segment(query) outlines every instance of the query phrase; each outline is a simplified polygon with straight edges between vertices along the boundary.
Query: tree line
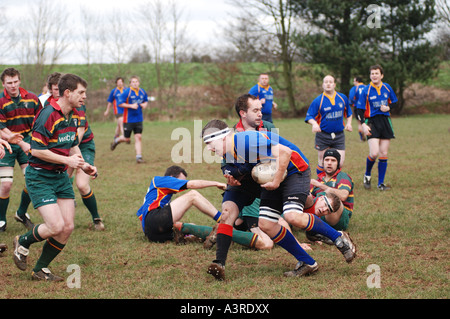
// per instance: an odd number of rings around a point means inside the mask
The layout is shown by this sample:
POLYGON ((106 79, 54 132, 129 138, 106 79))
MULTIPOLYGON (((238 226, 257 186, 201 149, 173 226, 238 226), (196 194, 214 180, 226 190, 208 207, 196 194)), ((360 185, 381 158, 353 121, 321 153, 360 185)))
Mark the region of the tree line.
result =
MULTIPOLYGON (((385 80, 393 86, 399 98, 397 112, 401 112, 404 105, 403 92, 408 85, 417 81, 425 81, 435 76, 441 61, 449 59, 450 12, 447 0, 389 0, 385 1, 361 0, 344 1, 336 0, 229 0, 232 5, 240 10, 230 15, 226 25, 218 26, 218 35, 222 40, 220 47, 200 46, 189 32, 188 5, 175 1, 150 0, 141 2, 139 6, 114 10, 107 15, 101 12, 94 12, 83 6, 79 8, 78 21, 73 21, 64 3, 45 0, 33 1, 17 24, 8 22, 8 6, 5 1, 0 2, 1 12, 2 41, 9 49, 4 51, 3 60, 8 53, 19 64, 28 68, 39 78, 44 79, 63 57, 76 51, 88 67, 94 63, 113 63, 118 65, 117 74, 121 73, 120 66, 126 63, 148 63, 154 66, 156 77, 156 98, 172 105, 178 103, 180 64, 188 62, 211 62, 219 65, 217 73, 234 69, 226 64, 241 62, 263 62, 266 66, 265 72, 270 72, 278 90, 283 91, 290 113, 297 114, 300 108, 294 94, 301 88, 296 87, 294 63, 309 63, 334 75, 343 93, 348 93, 354 76, 363 76, 368 82, 368 67, 373 64, 380 63, 386 71, 385 80)), ((233 76, 228 76, 221 81, 233 81, 233 76)))

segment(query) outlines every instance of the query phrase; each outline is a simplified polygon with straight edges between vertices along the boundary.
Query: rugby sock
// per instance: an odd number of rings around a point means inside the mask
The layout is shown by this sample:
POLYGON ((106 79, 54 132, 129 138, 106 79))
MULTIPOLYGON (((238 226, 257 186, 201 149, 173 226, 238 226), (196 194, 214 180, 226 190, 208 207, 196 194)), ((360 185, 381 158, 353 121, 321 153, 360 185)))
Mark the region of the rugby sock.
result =
POLYGON ((43 268, 47 268, 47 267, 51 262, 62 250, 65 246, 65 244, 62 244, 50 237, 51 238, 48 238, 43 247, 43 249, 41 255, 36 263, 35 267, 33 269, 34 273, 39 271, 43 268))
POLYGON ((9 196, 5 198, 0 198, 0 221, 5 221, 6 223, 6 214, 9 203, 9 196))
POLYGON ((258 237, 258 235, 251 232, 233 230, 233 232, 232 241, 247 247, 254 248, 256 244, 258 237))
POLYGON ((215 221, 220 222, 220 221, 222 214, 219 210, 217 213, 213 218, 215 221))
POLYGON ((20 236, 18 241, 20 245, 28 249, 29 248, 31 244, 45 240, 39 235, 38 231, 38 227, 41 225, 39 224, 34 226, 31 230, 24 234, 20 236))
POLYGON ((323 167, 318 164, 316 168, 316 171, 317 175, 318 175, 323 172, 324 172, 324 171, 323 167))
POLYGON ((371 172, 374 165, 376 159, 372 159, 369 155, 366 160, 366 170, 365 175, 367 176, 371 176, 371 172))
POLYGON ((100 218, 99 213, 98 215, 97 202, 95 196, 92 190, 91 189, 89 193, 85 195, 81 195, 83 203, 88 209, 91 215, 93 220, 96 218, 100 218))
MULTIPOLYGON (((232 241, 247 247, 254 248, 257 241, 258 235, 250 232, 243 231, 233 230, 232 237, 232 241)), ((191 234, 203 239, 205 239, 210 234, 214 227, 209 226, 195 225, 193 224, 183 223, 180 230, 184 234, 191 234)))
POLYGON ((209 226, 198 225, 187 223, 183 223, 180 230, 183 234, 191 234, 203 239, 207 239, 205 238, 210 234, 213 229, 213 227, 209 226))
POLYGON ((378 185, 383 184, 384 182, 386 172, 388 163, 388 158, 386 157, 380 157, 378 163, 378 185))
POLYGON ((330 239, 334 242, 337 238, 341 236, 341 234, 325 222, 321 220, 318 216, 310 214, 307 214, 309 218, 307 225, 304 229, 306 231, 312 231, 320 234, 325 236, 330 239))
POLYGON ((23 217, 26 213, 31 200, 28 193, 27 189, 24 186, 24 188, 21 195, 21 201, 19 207, 17 211, 17 215, 20 217, 23 217))
POLYGON ((277 235, 272 238, 275 244, 279 245, 295 257, 298 261, 302 261, 307 264, 312 265, 316 262, 299 244, 293 235, 289 230, 282 226, 277 235))
POLYGON ((217 230, 216 249, 216 261, 220 262, 224 266, 227 258, 228 251, 232 241, 233 232, 233 228, 231 225, 220 223, 217 230))

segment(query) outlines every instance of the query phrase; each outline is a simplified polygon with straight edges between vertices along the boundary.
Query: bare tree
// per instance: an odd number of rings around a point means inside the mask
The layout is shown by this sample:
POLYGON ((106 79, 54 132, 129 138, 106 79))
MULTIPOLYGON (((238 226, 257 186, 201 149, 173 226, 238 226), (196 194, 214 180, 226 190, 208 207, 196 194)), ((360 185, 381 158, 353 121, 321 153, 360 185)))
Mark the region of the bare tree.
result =
POLYGON ((99 36, 99 40, 103 45, 114 63, 117 64, 120 74, 120 65, 124 63, 128 60, 131 49, 134 34, 131 31, 127 23, 129 20, 129 12, 124 9, 119 10, 113 10, 106 20, 99 36))
POLYGON ((448 60, 450 59, 450 2, 447 0, 436 0, 436 9, 438 21, 437 20, 438 26, 435 28, 436 32, 436 38, 435 42, 439 44, 442 48, 442 53, 443 59, 448 60))
POLYGON ((10 34, 11 43, 19 62, 25 66, 22 68, 34 75, 28 79, 29 84, 34 90, 41 86, 47 76, 47 72, 53 67, 66 52, 70 46, 69 37, 71 31, 68 27, 69 18, 65 6, 60 2, 52 2, 48 0, 41 0, 34 2, 28 7, 23 19, 19 21, 14 25, 10 34))
MULTIPOLYGON (((162 55, 164 38, 164 34, 166 29, 167 15, 167 11, 161 0, 146 1, 140 9, 139 7, 139 13, 141 18, 144 34, 146 37, 146 42, 150 44, 153 58, 156 75, 156 79, 158 88, 157 93, 157 101, 162 102, 162 91, 164 84, 162 70, 162 55)), ((161 109, 163 105, 160 102, 161 109)))
MULTIPOLYGON (((255 48, 259 54, 265 54, 265 58, 269 57, 271 61, 281 62, 282 68, 281 74, 282 82, 278 82, 281 90, 286 90, 289 107, 291 111, 296 112, 296 105, 294 95, 294 90, 292 66, 296 52, 296 48, 293 36, 296 27, 295 12, 293 11, 289 0, 248 0, 244 2, 237 0, 230 0, 234 5, 242 8, 243 15, 237 18, 248 23, 246 33, 255 37, 260 38, 264 37, 267 41, 255 48), (264 44, 268 46, 264 50, 264 44)), ((244 49, 249 49, 244 46, 240 47, 244 49)), ((238 24, 242 29, 242 23, 238 24)), ((247 40, 251 41, 251 37, 247 40)))
POLYGON ((92 14, 91 10, 83 6, 80 6, 81 31, 82 40, 80 48, 80 52, 82 56, 86 62, 88 66, 91 64, 93 57, 93 43, 96 40, 95 35, 92 31, 98 23, 98 18, 92 14))
POLYGON ((176 0, 171 0, 169 6, 169 12, 171 28, 171 32, 168 32, 167 37, 170 44, 171 50, 171 57, 173 71, 172 76, 173 74, 171 83, 172 91, 170 95, 172 107, 172 117, 176 111, 178 93, 179 73, 179 56, 178 56, 180 49, 185 49, 182 51, 186 51, 187 47, 186 38, 187 23, 182 21, 182 19, 184 16, 184 7, 178 7, 176 0))
POLYGON ((448 0, 435 0, 436 3, 438 18, 442 21, 447 24, 447 28, 450 24, 450 4, 448 0))

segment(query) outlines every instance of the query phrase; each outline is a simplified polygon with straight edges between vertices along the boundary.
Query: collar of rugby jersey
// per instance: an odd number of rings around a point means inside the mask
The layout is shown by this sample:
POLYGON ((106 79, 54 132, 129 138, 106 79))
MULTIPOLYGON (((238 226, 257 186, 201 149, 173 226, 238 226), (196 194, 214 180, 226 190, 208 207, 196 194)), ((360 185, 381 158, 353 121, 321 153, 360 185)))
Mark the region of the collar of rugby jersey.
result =
POLYGON ((50 104, 55 110, 59 111, 65 120, 66 121, 70 122, 71 119, 74 112, 73 108, 67 115, 68 117, 67 119, 66 117, 61 109, 60 105, 58 104, 56 99, 52 99, 51 101, 50 99, 50 104))
MULTIPOLYGON (((21 87, 19 87, 19 97, 20 95, 23 99, 28 93, 29 92, 21 87)), ((7 99, 12 100, 12 98, 8 93, 6 89, 4 89, 4 95, 7 99)))
MULTIPOLYGON (((242 121, 242 120, 241 118, 237 124, 236 124, 235 128, 238 132, 242 132, 245 131, 242 121)), ((261 122, 257 129, 259 131, 263 126, 263 122, 261 119, 261 122)))
POLYGON ((318 176, 319 180, 324 182, 328 182, 333 179, 336 179, 337 175, 341 172, 341 168, 338 168, 331 178, 327 181, 325 181, 325 179, 327 175, 325 171, 321 172, 318 176))
POLYGON ((135 89, 131 87, 129 88, 134 92, 135 92, 136 95, 139 95, 140 88, 135 89))
POLYGON ((324 92, 323 91, 323 95, 327 97, 330 101, 333 106, 335 105, 335 100, 337 93, 335 90, 332 96, 331 96, 324 92))
POLYGON ((381 96, 381 89, 383 85, 383 83, 384 82, 380 81, 380 85, 377 87, 371 80, 370 85, 375 88, 379 96, 380 94, 381 96))
POLYGON ((269 83, 267 86, 265 86, 261 85, 258 81, 258 84, 260 87, 266 89, 264 90, 268 90, 270 87, 269 83))

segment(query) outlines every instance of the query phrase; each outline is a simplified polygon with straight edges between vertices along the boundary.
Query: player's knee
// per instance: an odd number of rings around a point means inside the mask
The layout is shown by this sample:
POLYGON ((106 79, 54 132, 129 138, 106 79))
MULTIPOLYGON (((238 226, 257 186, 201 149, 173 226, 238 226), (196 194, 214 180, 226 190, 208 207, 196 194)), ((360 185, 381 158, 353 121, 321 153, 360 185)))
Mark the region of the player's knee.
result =
POLYGON ((309 220, 308 215, 305 213, 300 213, 292 212, 290 213, 285 213, 284 217, 287 223, 288 223, 295 226, 300 228, 304 228, 307 227, 309 220))
POLYGON ((62 219, 54 220, 50 223, 46 223, 47 228, 50 233, 50 236, 48 237, 53 237, 62 234, 65 228, 65 224, 63 219, 61 218, 62 219))
POLYGON ((221 223, 224 223, 229 225, 233 225, 236 218, 236 217, 232 210, 228 208, 223 208, 222 211, 221 219, 221 223))
POLYGON ((265 240, 260 237, 262 236, 259 236, 255 246, 256 249, 263 250, 269 250, 273 248, 274 244, 272 240, 265 240))
POLYGON ((9 178, 4 178, 0 179, 1 183, 1 187, 0 188, 2 193, 5 194, 9 194, 11 190, 13 182, 13 178, 11 177, 9 178))
POLYGON ((77 187, 79 191, 82 196, 88 195, 90 192, 90 188, 89 183, 87 183, 83 181, 84 182, 77 182, 77 187))
POLYGON ((72 222, 66 222, 65 221, 64 226, 62 230, 62 233, 67 236, 68 236, 73 232, 74 228, 74 223, 72 222))
POLYGON ((186 194, 190 201, 191 200, 195 200, 197 198, 201 197, 201 195, 198 191, 194 190, 191 190, 186 194))
POLYGON ((277 224, 262 218, 260 218, 258 223, 258 227, 264 232, 267 233, 277 224))

